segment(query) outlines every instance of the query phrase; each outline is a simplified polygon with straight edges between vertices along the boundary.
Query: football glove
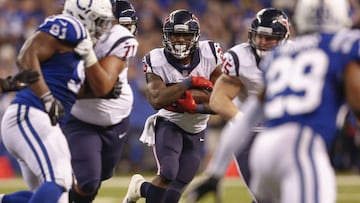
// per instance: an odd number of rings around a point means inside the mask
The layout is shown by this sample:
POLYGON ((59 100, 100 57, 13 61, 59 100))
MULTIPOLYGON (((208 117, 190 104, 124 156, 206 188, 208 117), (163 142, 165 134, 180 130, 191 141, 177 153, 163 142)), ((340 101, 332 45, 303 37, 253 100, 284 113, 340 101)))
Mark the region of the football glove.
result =
POLYGON ((39 80, 39 74, 37 71, 31 70, 25 70, 20 72, 13 77, 14 76, 10 76, 5 79, 0 79, 1 89, 2 87, 2 92, 18 91, 39 80))
POLYGON ((53 96, 50 92, 48 92, 46 93, 40 97, 40 99, 43 105, 45 111, 49 116, 51 123, 51 125, 55 126, 58 122, 59 120, 65 116, 64 108, 60 101, 59 101, 55 98, 53 96))
POLYGON ((180 109, 181 109, 185 112, 192 113, 196 113, 196 111, 197 105, 194 99, 189 90, 186 90, 183 96, 177 100, 178 105, 180 109))
POLYGON ((210 91, 212 91, 213 87, 213 83, 207 79, 201 76, 191 76, 182 81, 183 86, 187 89, 191 88, 192 87, 198 88, 202 88, 206 89, 210 91))
POLYGON ((87 34, 87 38, 84 39, 80 42, 77 45, 74 49, 75 52, 81 57, 84 62, 85 67, 88 68, 95 64, 98 60, 93 49, 93 43, 90 35, 88 31, 87 34))
POLYGON ((206 89, 210 91, 213 89, 213 83, 207 79, 203 77, 199 76, 191 76, 191 86, 193 87, 202 88, 206 89))
POLYGON ((178 107, 180 106, 176 103, 169 105, 165 107, 164 108, 169 111, 180 113, 184 113, 184 110, 180 107, 178 107))

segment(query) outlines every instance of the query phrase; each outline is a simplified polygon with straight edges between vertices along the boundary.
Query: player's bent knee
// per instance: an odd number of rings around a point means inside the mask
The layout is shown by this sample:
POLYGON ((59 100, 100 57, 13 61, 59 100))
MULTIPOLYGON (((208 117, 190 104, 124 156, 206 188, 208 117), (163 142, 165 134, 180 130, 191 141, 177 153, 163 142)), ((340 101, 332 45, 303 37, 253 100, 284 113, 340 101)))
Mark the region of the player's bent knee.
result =
POLYGON ((163 178, 170 182, 174 180, 175 180, 175 179, 177 175, 178 171, 173 169, 164 167, 160 174, 163 178))
POLYGON ((91 180, 89 181, 88 181, 80 185, 78 185, 78 186, 82 193, 88 194, 92 194, 96 193, 100 185, 100 180, 91 180))

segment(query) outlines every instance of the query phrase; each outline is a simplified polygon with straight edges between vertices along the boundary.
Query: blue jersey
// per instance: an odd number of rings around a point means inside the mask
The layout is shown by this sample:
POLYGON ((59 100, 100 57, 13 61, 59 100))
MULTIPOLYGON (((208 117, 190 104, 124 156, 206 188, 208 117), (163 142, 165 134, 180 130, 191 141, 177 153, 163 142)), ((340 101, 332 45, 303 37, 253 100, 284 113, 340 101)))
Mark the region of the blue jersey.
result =
POLYGON ((266 119, 267 119, 266 126, 271 127, 281 125, 288 122, 298 122, 300 125, 312 127, 313 131, 321 135, 329 148, 332 145, 336 135, 336 122, 337 114, 340 108, 345 102, 343 87, 343 74, 346 64, 351 61, 360 59, 360 31, 354 30, 341 30, 334 34, 315 34, 298 37, 294 42, 277 48, 262 61, 261 67, 264 71, 264 77, 266 88, 265 102, 264 106, 266 119))
MULTIPOLYGON (((60 124, 64 122, 68 116, 72 105, 74 104, 78 90, 79 90, 84 79, 84 71, 80 56, 73 52, 69 52, 65 53, 58 53, 40 64, 43 76, 48 86, 54 97, 58 99, 63 104, 65 111, 65 118, 60 121, 60 124)), ((49 17, 39 26, 37 30, 48 34, 68 44, 73 44, 74 46, 84 39, 86 38, 86 32, 84 26, 80 23, 81 22, 74 17, 64 14, 49 17)), ((39 109, 44 110, 40 100, 28 87, 27 89, 22 90, 17 93, 13 103, 25 104, 39 109)))

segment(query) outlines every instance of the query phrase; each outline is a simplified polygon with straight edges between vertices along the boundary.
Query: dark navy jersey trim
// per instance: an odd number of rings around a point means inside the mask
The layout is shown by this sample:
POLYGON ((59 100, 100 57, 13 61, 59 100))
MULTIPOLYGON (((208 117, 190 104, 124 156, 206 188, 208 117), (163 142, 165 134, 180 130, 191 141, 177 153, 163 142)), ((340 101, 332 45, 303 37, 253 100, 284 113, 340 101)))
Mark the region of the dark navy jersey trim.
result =
POLYGON ((261 59, 259 55, 258 57, 258 53, 257 55, 256 50, 254 47, 251 47, 251 49, 255 57, 256 62, 258 70, 259 68, 259 64, 261 59))
POLYGON ((215 46, 213 41, 210 41, 208 42, 212 52, 214 56, 216 64, 215 62, 216 65, 218 62, 218 58, 216 54, 216 51, 215 46))
POLYGON ((236 76, 239 76, 239 72, 240 66, 239 59, 237 55, 234 51, 230 50, 228 51, 227 51, 232 57, 234 61, 236 76))
POLYGON ((191 73, 193 69, 195 69, 200 62, 200 54, 199 49, 197 49, 193 52, 191 56, 192 56, 191 62, 189 66, 185 67, 183 64, 179 63, 179 60, 172 56, 171 53, 170 53, 164 49, 164 54, 169 64, 170 64, 177 70, 178 70, 182 75, 184 71, 191 73))
POLYGON ((153 73, 153 71, 150 57, 150 54, 147 54, 145 57, 146 63, 151 69, 153 73))
POLYGON ((112 51, 120 44, 128 39, 135 38, 132 36, 126 36, 121 38, 120 38, 115 42, 111 48, 107 53, 106 56, 108 56, 111 52, 112 51))

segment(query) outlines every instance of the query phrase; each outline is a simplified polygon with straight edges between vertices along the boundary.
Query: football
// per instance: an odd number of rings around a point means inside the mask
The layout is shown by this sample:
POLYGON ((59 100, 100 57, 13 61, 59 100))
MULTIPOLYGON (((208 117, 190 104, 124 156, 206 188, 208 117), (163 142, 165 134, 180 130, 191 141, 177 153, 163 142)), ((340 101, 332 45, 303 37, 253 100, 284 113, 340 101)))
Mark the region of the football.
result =
POLYGON ((208 90, 202 89, 189 89, 194 99, 197 104, 208 103, 209 101, 210 96, 210 92, 208 90))

